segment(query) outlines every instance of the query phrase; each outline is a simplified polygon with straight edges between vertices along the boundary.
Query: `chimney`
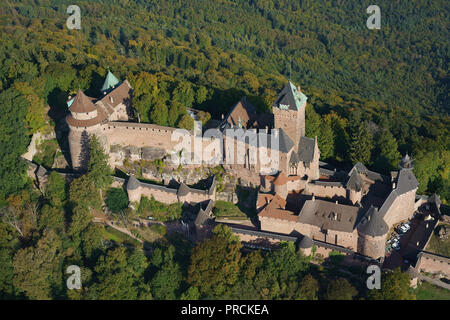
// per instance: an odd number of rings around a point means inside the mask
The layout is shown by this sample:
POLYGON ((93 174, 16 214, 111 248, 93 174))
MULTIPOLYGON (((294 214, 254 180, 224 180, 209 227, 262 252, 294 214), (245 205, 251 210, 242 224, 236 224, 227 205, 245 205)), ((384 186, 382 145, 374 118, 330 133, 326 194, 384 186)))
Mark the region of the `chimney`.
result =
POLYGON ((297 88, 298 92, 301 92, 301 87, 300 84, 297 88))
POLYGON ((338 201, 336 199, 335 203, 338 204, 338 201))
POLYGON ((222 120, 224 120, 224 114, 222 114, 221 117, 222 120))
POLYGON ((315 201, 315 195, 313 193, 312 200, 313 201, 315 201))
POLYGON ((396 184, 397 183, 393 182, 392 187, 394 190, 396 188, 396 184))

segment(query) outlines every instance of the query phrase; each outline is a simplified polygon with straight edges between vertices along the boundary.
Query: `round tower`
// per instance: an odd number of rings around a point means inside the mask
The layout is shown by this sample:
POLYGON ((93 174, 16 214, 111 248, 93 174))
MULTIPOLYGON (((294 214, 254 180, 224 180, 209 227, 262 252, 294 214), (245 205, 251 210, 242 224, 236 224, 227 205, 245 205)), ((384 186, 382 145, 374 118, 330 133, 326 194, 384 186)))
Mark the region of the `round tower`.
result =
POLYGON ((135 202, 140 202, 141 197, 140 186, 140 182, 132 175, 130 175, 130 176, 127 183, 126 188, 130 204, 131 205, 135 202))
POLYGON ((281 198, 286 199, 288 194, 287 181, 288 180, 286 175, 282 172, 280 172, 276 179, 273 182, 275 194, 279 195, 281 198))
POLYGON ((313 240, 309 237, 305 235, 303 237, 298 244, 298 247, 301 252, 307 256, 310 256, 311 254, 312 248, 314 244, 313 240))
POLYGON ((65 118, 69 128, 69 134, 68 139, 71 157, 72 167, 75 170, 82 170, 87 168, 87 164, 89 157, 89 142, 90 138, 94 133, 102 141, 106 138, 101 135, 100 125, 107 117, 105 113, 93 103, 93 99, 88 97, 80 90, 79 90, 76 96, 71 100, 68 103, 70 114, 65 118))
POLYGON ((385 254, 385 249, 386 237, 389 231, 389 227, 385 222, 383 218, 376 208, 372 206, 370 207, 365 216, 360 223, 358 227, 358 253, 373 258, 373 259, 384 258, 385 254))

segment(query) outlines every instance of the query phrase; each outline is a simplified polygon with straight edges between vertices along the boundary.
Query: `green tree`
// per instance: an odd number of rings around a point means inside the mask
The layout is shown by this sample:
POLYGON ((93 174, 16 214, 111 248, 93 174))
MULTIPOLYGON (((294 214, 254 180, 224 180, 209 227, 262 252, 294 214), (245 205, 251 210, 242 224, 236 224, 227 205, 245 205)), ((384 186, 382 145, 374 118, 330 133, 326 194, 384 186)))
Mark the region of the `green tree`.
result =
POLYGON ((320 155, 322 159, 326 159, 330 158, 334 156, 334 139, 335 139, 333 131, 331 127, 331 124, 326 121, 327 120, 321 122, 319 126, 320 130, 320 135, 316 136, 318 137, 318 142, 320 153, 320 155))
POLYGON ((183 300, 197 300, 200 298, 200 294, 198 288, 191 286, 186 291, 182 293, 180 299, 183 300))
POLYGON ((11 251, 5 248, 0 248, 0 299, 10 299, 14 297, 14 290, 13 281, 14 271, 13 260, 13 256, 11 251))
POLYGON ((73 210, 72 218, 71 222, 69 226, 68 232, 72 237, 81 235, 79 234, 86 229, 93 219, 93 216, 89 209, 83 206, 76 206, 73 210))
POLYGON ((205 125, 211 118, 211 114, 208 112, 203 111, 199 111, 198 113, 198 117, 199 119, 202 123, 202 125, 205 125))
POLYGON ((46 204, 40 209, 39 226, 40 230, 48 229, 52 229, 59 234, 65 232, 65 213, 63 209, 58 207, 51 206, 51 205, 46 204))
POLYGON ((23 98, 17 90, 13 89, 7 89, 0 93, 0 125, 0 198, 6 198, 6 196, 23 188, 26 182, 26 163, 19 157, 25 153, 30 140, 26 129, 25 118, 28 106, 28 102, 23 98))
POLYGON ((95 187, 94 182, 87 177, 87 175, 84 175, 75 179, 70 183, 69 192, 69 199, 72 203, 76 205, 81 206, 88 208, 101 208, 101 201, 99 191, 95 187))
POLYGON ((104 189, 110 185, 113 181, 108 163, 108 156, 105 152, 101 144, 96 135, 93 135, 90 140, 89 145, 89 152, 88 171, 87 176, 94 184, 96 188, 104 189))
POLYGON ((195 96, 196 104, 199 105, 203 103, 207 99, 208 91, 204 86, 199 86, 196 92, 195 96))
POLYGON ((377 145, 377 157, 374 165, 378 170, 383 171, 387 171, 397 169, 398 164, 400 160, 401 156, 398 150, 397 142, 389 130, 383 130, 378 134, 377 145))
POLYGON ((56 171, 52 171, 49 176, 46 194, 50 201, 52 205, 58 207, 62 206, 67 197, 67 185, 65 180, 63 176, 56 171))
POLYGON ((102 251, 102 242, 101 244, 102 236, 102 226, 95 224, 90 223, 82 232, 81 237, 81 242, 83 255, 86 261, 93 261, 102 251))
POLYGON ((311 104, 307 104, 305 114, 305 120, 306 124, 305 131, 305 135, 308 137, 314 138, 315 136, 319 137, 321 132, 320 128, 321 120, 319 114, 316 113, 313 106, 311 104))
POLYGON ((231 231, 227 226, 220 224, 213 229, 214 236, 201 242, 193 249, 191 256, 191 261, 188 270, 188 283, 197 287, 202 295, 209 295, 219 297, 223 295, 236 280, 238 275, 239 269, 240 251, 241 245, 239 240, 231 231))
POLYGON ((149 115, 149 119, 152 123, 163 126, 167 126, 168 124, 168 111, 167 107, 163 101, 159 100, 157 100, 155 104, 153 106, 151 110, 149 115))
POLYGON ((373 146, 373 141, 372 134, 369 129, 366 122, 361 121, 361 117, 360 112, 354 112, 350 120, 350 131, 349 135, 350 139, 349 144, 349 158, 352 163, 360 162, 364 164, 369 164, 371 157, 371 153, 373 146))
POLYGON ((107 206, 112 212, 117 213, 121 212, 122 211, 128 207, 129 202, 127 194, 123 189, 124 188, 110 188, 107 192, 105 202, 107 206))
POLYGON ((162 253, 160 248, 155 249, 156 254, 156 258, 150 262, 158 269, 150 282, 151 290, 154 298, 162 300, 172 299, 176 299, 180 284, 182 280, 181 269, 174 259, 175 247, 170 246, 162 253))
POLYGON ((406 273, 401 271, 399 267, 392 272, 388 271, 383 273, 381 277, 381 289, 377 290, 370 290, 367 298, 374 300, 415 300, 416 298, 410 286, 410 276, 406 273))
POLYGON ((183 128, 188 130, 192 130, 194 127, 194 121, 192 117, 187 114, 183 114, 180 119, 177 126, 180 128, 183 128))
POLYGON ((195 93, 190 84, 191 83, 185 82, 180 82, 176 87, 173 92, 172 95, 172 99, 177 101, 179 102, 187 108, 191 108, 194 101, 195 95, 195 93))
POLYGON ((62 293, 62 261, 64 257, 62 250, 62 244, 60 239, 56 233, 52 230, 44 231, 44 235, 37 243, 36 247, 28 247, 21 249, 15 254, 13 262, 14 268, 14 277, 13 281, 14 285, 19 291, 24 293, 28 299, 50 299, 58 296, 58 292, 62 293))
POLYGON ((342 278, 337 278, 339 279, 331 280, 327 288, 326 295, 327 300, 352 300, 358 293, 357 291, 346 279, 342 278))
POLYGON ((179 102, 175 100, 171 103, 168 113, 168 125, 171 127, 175 127, 175 126, 182 115, 186 113, 185 107, 179 102))
POLYGON ((133 254, 129 255, 124 247, 119 248, 111 249, 104 255, 100 256, 94 269, 97 281, 90 287, 89 296, 92 299, 119 300, 152 299, 149 286, 143 280, 146 263, 146 259, 142 251, 136 250, 133 254))
POLYGON ((297 294, 299 299, 302 300, 318 300, 319 285, 318 281, 311 275, 309 274, 305 276, 304 276, 300 282, 297 294))

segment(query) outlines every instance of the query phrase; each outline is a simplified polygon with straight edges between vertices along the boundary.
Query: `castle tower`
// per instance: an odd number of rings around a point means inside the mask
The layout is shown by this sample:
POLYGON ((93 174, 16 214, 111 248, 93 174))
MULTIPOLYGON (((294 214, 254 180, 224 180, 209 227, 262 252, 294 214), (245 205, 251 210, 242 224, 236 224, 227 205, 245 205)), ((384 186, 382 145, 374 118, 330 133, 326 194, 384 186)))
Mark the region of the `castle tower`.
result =
POLYGON ((361 221, 358 226, 358 253, 368 256, 374 259, 384 258, 385 254, 385 248, 386 238, 389 231, 389 227, 388 226, 379 212, 377 208, 371 206, 361 221))
POLYGON ((79 90, 76 96, 71 100, 68 103, 70 113, 66 117, 66 121, 70 130, 68 139, 71 157, 72 167, 75 170, 82 170, 86 168, 89 155, 89 139, 94 134, 98 136, 101 140, 100 132, 101 134, 100 128, 101 122, 107 119, 107 115, 93 103, 93 99, 88 97, 80 90, 79 90))
POLYGON ((305 136, 305 112, 307 97, 301 91, 300 87, 296 87, 293 83, 289 81, 273 104, 274 124, 274 128, 280 128, 284 130, 294 143, 295 152, 296 151, 301 137, 305 136))
POLYGON ((288 194, 287 182, 288 180, 286 175, 282 172, 280 172, 273 182, 275 194, 279 195, 282 199, 286 199, 288 194))
POLYGON ((313 248, 314 244, 313 240, 309 237, 305 235, 303 237, 298 244, 298 249, 306 256, 310 256, 312 251, 312 246, 313 248))
POLYGON ((130 175, 128 180, 127 183, 126 188, 128 196, 130 203, 131 204, 135 202, 139 202, 141 198, 141 186, 140 181, 139 181, 132 175, 130 175))
POLYGON ((413 160, 407 153, 406 154, 401 160, 399 164, 399 169, 413 169, 413 163, 412 165, 413 160))

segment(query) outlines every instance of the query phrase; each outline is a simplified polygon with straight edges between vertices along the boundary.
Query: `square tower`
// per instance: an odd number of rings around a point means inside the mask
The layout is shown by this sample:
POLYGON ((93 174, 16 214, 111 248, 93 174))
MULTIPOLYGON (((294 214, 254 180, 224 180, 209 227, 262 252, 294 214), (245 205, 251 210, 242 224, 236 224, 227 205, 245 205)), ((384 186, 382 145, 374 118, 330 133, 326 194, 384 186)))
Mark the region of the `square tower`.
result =
POLYGON ((273 105, 274 123, 274 128, 284 130, 294 143, 294 147, 296 151, 301 137, 305 136, 305 112, 307 97, 301 92, 300 87, 296 87, 290 80, 283 89, 273 105))

